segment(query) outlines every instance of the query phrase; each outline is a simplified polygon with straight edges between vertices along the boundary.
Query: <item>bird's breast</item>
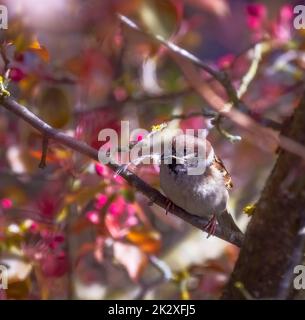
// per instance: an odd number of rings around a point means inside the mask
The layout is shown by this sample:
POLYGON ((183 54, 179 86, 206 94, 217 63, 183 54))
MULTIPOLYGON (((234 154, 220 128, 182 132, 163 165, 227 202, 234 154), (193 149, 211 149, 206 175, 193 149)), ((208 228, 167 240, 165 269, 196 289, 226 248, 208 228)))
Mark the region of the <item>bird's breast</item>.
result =
POLYGON ((228 192, 222 179, 217 176, 213 176, 213 172, 206 171, 203 175, 189 175, 181 168, 172 168, 167 165, 162 164, 160 168, 160 184, 163 191, 170 200, 177 205, 190 213, 206 217, 223 212, 226 208, 228 199, 228 192))

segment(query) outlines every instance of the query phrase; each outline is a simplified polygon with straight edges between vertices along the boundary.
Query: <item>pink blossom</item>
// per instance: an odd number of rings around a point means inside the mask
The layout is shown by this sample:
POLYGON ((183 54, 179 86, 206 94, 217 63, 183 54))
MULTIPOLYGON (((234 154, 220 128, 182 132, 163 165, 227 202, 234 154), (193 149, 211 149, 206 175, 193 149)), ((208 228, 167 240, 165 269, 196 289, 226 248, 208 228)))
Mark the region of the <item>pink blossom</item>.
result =
POLYGON ((102 209, 104 207, 108 200, 108 196, 107 196, 103 194, 102 194, 98 196, 96 201, 95 204, 95 208, 98 209, 102 209))
POLYGON ((126 235, 126 233, 130 227, 134 226, 138 224, 138 219, 136 216, 136 210, 133 204, 126 203, 123 197, 120 197, 110 206, 109 211, 110 214, 106 215, 105 223, 108 229, 113 238, 120 238, 126 235))
POLYGON ((122 197, 118 197, 110 206, 109 208, 109 212, 114 216, 118 216, 122 214, 125 208, 125 202, 123 198, 122 197))
POLYGON ((18 82, 24 79, 26 76, 22 70, 18 68, 11 68, 10 71, 9 76, 12 81, 17 82, 18 82))
POLYGON ((105 166, 99 163, 96 163, 95 165, 95 169, 96 173, 100 176, 103 176, 105 173, 105 166))
POLYGON ((292 6, 288 5, 284 5, 281 9, 277 21, 273 22, 271 27, 273 35, 279 40, 283 41, 284 42, 289 40, 291 36, 291 28, 292 24, 293 12, 292 6))
POLYGON ((125 223, 126 227, 129 227, 127 228, 134 226, 138 224, 138 222, 139 222, 137 217, 135 216, 130 216, 126 219, 125 223))
POLYGON ((217 66, 218 64, 219 68, 228 68, 234 60, 235 58, 236 57, 232 54, 228 54, 223 56, 219 59, 218 58, 217 66))
POLYGON ((100 223, 100 219, 99 215, 97 211, 88 211, 86 214, 86 218, 93 224, 98 224, 100 223))
POLYGON ((29 229, 30 231, 34 233, 38 231, 39 228, 38 223, 34 222, 35 221, 32 221, 30 226, 29 229))
POLYGON ((59 200, 52 196, 47 195, 43 195, 43 196, 38 202, 38 207, 40 211, 40 214, 46 217, 52 218, 55 214, 57 214, 59 207, 59 200))
POLYGON ((12 200, 8 198, 4 198, 0 200, 0 206, 4 209, 8 209, 12 208, 13 204, 12 200))
POLYGON ((272 31, 275 38, 283 42, 285 42, 289 40, 291 36, 291 34, 290 29, 285 27, 286 26, 280 25, 276 25, 276 24, 272 26, 272 31))
POLYGON ((137 142, 144 140, 143 139, 143 135, 139 134, 137 137, 137 142))
POLYGON ((290 22, 292 20, 293 16, 293 9, 291 5, 285 5, 281 8, 280 13, 280 17, 281 21, 290 22))
POLYGON ((267 15, 267 10, 264 4, 252 4, 247 6, 247 11, 248 15, 247 17, 247 21, 249 28, 253 30, 257 30, 261 28, 265 19, 267 15))
POLYGON ((247 6, 247 14, 248 12, 247 20, 249 28, 253 31, 255 31, 254 35, 257 40, 262 37, 264 33, 269 33, 273 38, 282 42, 288 41, 291 37, 292 24, 293 14, 293 9, 291 5, 284 5, 280 10, 276 19, 268 22, 267 15, 267 10, 265 5, 261 4, 256 4, 247 6))
POLYGON ((129 228, 130 227, 134 226, 138 224, 138 220, 136 216, 136 210, 133 204, 127 204, 127 215, 128 215, 125 221, 125 226, 129 228))

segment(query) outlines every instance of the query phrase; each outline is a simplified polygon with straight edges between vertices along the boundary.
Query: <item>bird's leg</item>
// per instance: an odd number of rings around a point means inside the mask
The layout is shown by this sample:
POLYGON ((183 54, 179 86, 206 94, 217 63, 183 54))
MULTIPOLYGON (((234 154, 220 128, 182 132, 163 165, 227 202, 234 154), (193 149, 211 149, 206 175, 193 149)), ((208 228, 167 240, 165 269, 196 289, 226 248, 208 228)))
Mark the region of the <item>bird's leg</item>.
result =
POLYGON ((167 203, 166 210, 166 215, 167 215, 171 208, 173 204, 173 202, 169 199, 167 199, 166 202, 167 203))
POLYGON ((208 233, 207 238, 211 237, 210 236, 215 234, 217 223, 217 219, 215 214, 213 214, 213 215, 207 224, 204 228, 204 230, 208 233))

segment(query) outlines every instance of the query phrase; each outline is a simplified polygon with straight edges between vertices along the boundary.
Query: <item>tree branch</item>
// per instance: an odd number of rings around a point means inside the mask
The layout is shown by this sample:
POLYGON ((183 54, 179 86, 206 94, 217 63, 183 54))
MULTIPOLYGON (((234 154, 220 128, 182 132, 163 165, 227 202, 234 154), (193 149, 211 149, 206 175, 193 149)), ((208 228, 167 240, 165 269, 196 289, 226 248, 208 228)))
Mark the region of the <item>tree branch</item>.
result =
MULTIPOLYGON (((243 247, 228 285, 223 294, 224 299, 245 299, 240 289, 241 285, 253 298, 260 299, 273 298, 284 299, 288 298, 291 289, 294 266, 302 262, 304 246, 305 196, 304 198, 305 182, 304 162, 299 158, 286 151, 281 150, 276 164, 269 178, 258 202, 252 219, 247 230, 243 247)), ((288 126, 284 127, 283 132, 301 144, 305 144, 305 94, 304 94, 292 120, 288 126)))
POLYGON ((212 108, 222 116, 228 118, 242 130, 245 137, 252 143, 264 150, 275 152, 279 146, 284 149, 304 159, 305 159, 305 147, 301 144, 283 135, 278 135, 274 130, 263 127, 246 114, 239 110, 248 109, 243 102, 239 99, 238 94, 226 72, 217 70, 206 64, 193 54, 171 42, 159 35, 155 35, 144 31, 135 23, 127 17, 119 14, 118 19, 125 25, 133 30, 151 38, 168 48, 171 55, 174 60, 180 68, 188 82, 201 97, 209 103, 212 108), (207 82, 203 82, 201 76, 196 67, 198 67, 208 73, 222 85, 226 92, 229 100, 229 103, 215 93, 213 89, 209 86, 207 82))
POLYGON ((232 84, 229 80, 227 76, 226 72, 216 70, 205 63, 193 54, 171 42, 163 38, 162 36, 149 33, 143 30, 135 23, 127 17, 118 13, 118 17, 121 22, 128 27, 157 41, 166 47, 172 52, 181 57, 191 62, 196 66, 204 70, 220 83, 221 83, 227 92, 230 99, 234 104, 239 102, 238 99, 237 94, 232 84))
POLYGON ((82 110, 77 110, 73 113, 77 116, 80 116, 85 115, 99 111, 101 111, 106 107, 110 107, 108 106, 119 108, 124 106, 128 104, 133 104, 138 105, 156 103, 163 102, 168 102, 185 96, 192 93, 193 89, 187 88, 180 91, 174 92, 158 95, 150 96, 152 95, 146 95, 138 97, 129 97, 123 101, 119 101, 115 100, 106 102, 103 105, 95 107, 90 109, 82 110))
MULTIPOLYGON (((106 102, 99 106, 94 107, 90 109, 80 110, 74 110, 74 116, 79 117, 100 111, 109 106, 116 108, 121 108, 129 104, 142 105, 140 106, 146 105, 171 102, 174 100, 194 93, 194 90, 191 88, 187 88, 180 91, 162 94, 153 96, 149 95, 146 95, 138 97, 129 97, 122 101, 113 100, 106 102)), ((244 107, 242 110, 245 113, 258 123, 264 127, 273 129, 277 131, 281 130, 281 123, 277 122, 273 120, 254 113, 244 107)), ((165 120, 165 123, 175 119, 179 119, 183 120, 195 117, 207 117, 209 118, 217 115, 217 113, 212 110, 203 110, 200 112, 192 112, 188 114, 174 115, 165 120)))
MULTIPOLYGON (((53 128, 43 121, 24 106, 18 103, 14 99, 2 97, 1 105, 9 111, 21 118, 45 136, 46 138, 55 140, 57 142, 62 144, 71 149, 89 157, 98 162, 98 151, 85 143, 77 140, 69 136, 64 133, 53 128)), ((167 198, 160 193, 160 192, 153 188, 137 176, 128 170, 121 173, 121 175, 129 184, 148 197, 153 202, 166 210, 168 203, 167 198)), ((208 222, 208 219, 193 215, 174 205, 171 208, 170 212, 188 223, 201 230, 204 230, 204 228, 208 222)), ((241 232, 229 230, 224 226, 218 225, 214 235, 239 247, 242 245, 243 239, 243 235, 241 232)), ((120 167, 118 164, 113 164, 109 163, 108 167, 117 172, 120 167)))

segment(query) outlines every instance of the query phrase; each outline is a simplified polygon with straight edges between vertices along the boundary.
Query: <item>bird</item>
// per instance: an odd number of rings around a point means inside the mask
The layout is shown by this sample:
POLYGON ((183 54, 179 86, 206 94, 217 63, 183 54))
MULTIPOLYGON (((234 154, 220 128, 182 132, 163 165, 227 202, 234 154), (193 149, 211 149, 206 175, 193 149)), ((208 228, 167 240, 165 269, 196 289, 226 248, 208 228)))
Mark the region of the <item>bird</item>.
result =
POLYGON ((181 134, 171 138, 171 143, 163 148, 163 152, 160 158, 160 185, 168 200, 166 214, 173 204, 183 209, 189 213, 208 219, 208 222, 203 229, 208 233, 208 237, 215 234, 217 224, 221 220, 222 216, 228 216, 227 206, 229 199, 229 191, 233 186, 231 177, 220 158, 216 155, 210 142, 205 138, 195 136, 186 134, 181 134))

